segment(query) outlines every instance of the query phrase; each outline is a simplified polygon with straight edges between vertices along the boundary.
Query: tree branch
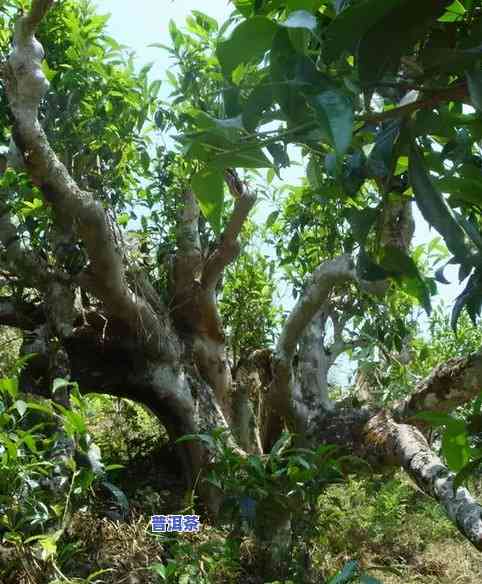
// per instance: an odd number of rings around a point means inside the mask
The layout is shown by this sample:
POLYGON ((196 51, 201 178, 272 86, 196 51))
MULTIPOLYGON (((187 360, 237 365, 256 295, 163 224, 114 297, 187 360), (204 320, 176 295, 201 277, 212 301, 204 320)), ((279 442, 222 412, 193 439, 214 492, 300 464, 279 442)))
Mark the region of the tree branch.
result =
POLYGON ((436 368, 431 375, 417 386, 414 393, 396 405, 394 411, 398 419, 406 419, 421 411, 449 412, 461 405, 477 397, 482 390, 482 350, 465 357, 454 358, 436 368))
POLYGON ((321 306, 327 299, 330 293, 335 286, 346 282, 357 281, 353 260, 350 256, 344 255, 321 264, 314 272, 305 290, 296 304, 284 325, 276 347, 276 354, 277 358, 287 363, 291 362, 298 342, 304 330, 321 306))
POLYGON ((292 364, 296 348, 305 330, 321 307, 327 300, 334 287, 343 283, 357 280, 354 263, 350 256, 345 255, 323 263, 316 269, 302 294, 285 323, 276 346, 273 362, 273 369, 275 384, 268 396, 269 405, 274 414, 288 418, 290 425, 296 427, 305 427, 305 419, 296 411, 292 397, 295 381, 292 364))
POLYGON ((323 340, 327 318, 326 311, 319 311, 306 327, 299 343, 299 354, 296 377, 297 381, 293 386, 293 398, 297 412, 297 417, 304 420, 305 427, 310 426, 312 417, 318 415, 322 412, 332 411, 334 406, 328 395, 328 373, 332 362, 329 354, 324 348, 323 340))
POLYGON ((119 315, 128 323, 133 333, 140 337, 149 352, 170 360, 177 360, 180 350, 177 342, 173 341, 168 319, 158 316, 149 304, 130 290, 125 277, 122 255, 119 250, 101 203, 95 200, 91 193, 80 189, 52 150, 37 117, 38 106, 48 88, 48 83, 42 71, 41 64, 44 57, 43 48, 34 36, 37 26, 52 4, 51 0, 38 0, 33 2, 31 13, 19 19, 16 25, 12 52, 9 58, 6 87, 10 108, 14 118, 13 136, 16 144, 23 156, 27 170, 35 183, 41 188, 47 201, 53 206, 56 216, 71 219, 83 241, 90 260, 89 273, 83 282, 106 306, 109 311, 119 315))
POLYGON ((349 350, 352 350, 358 348, 363 348, 369 346, 371 342, 370 340, 361 338, 350 340, 342 340, 333 344, 329 348, 330 355, 332 363, 333 364, 339 356, 349 350))
POLYGON ((237 182, 231 178, 231 180, 227 180, 229 188, 236 199, 234 210, 228 223, 221 237, 220 245, 208 259, 203 272, 202 281, 202 286, 207 290, 214 290, 225 268, 236 258, 239 253, 239 245, 238 238, 251 210, 256 202, 256 194, 250 191, 245 184, 238 180, 237 182))
POLYGON ((357 118, 369 124, 379 123, 386 120, 405 116, 421 109, 425 109, 432 108, 440 104, 449 101, 464 101, 468 96, 468 91, 466 83, 435 93, 430 96, 420 100, 376 114, 366 114, 357 118))
POLYGON ((192 191, 187 191, 183 193, 184 203, 177 227, 177 240, 178 249, 175 260, 175 267, 174 274, 176 295, 183 295, 192 288, 193 282, 200 279, 202 268, 202 251, 199 230, 199 221, 200 211, 198 203, 192 191))
POLYGON ((372 468, 379 469, 400 465, 416 483, 421 490, 438 501, 461 533, 478 549, 482 551, 482 508, 465 488, 458 488, 454 493, 453 482, 455 477, 432 450, 421 432, 413 426, 397 423, 388 411, 375 412, 372 408, 349 409, 338 408, 332 413, 322 414, 317 418, 313 416, 313 421, 305 435, 311 445, 330 444, 339 446, 343 451, 367 460, 372 468))
POLYGON ((334 305, 331 309, 329 305, 327 309, 327 317, 332 321, 333 327, 333 343, 325 349, 329 357, 330 367, 334 363, 339 356, 348 350, 369 345, 369 340, 363 338, 345 339, 343 335, 347 324, 353 314, 347 301, 338 300, 331 303, 334 305))
POLYGON ((25 19, 25 23, 27 28, 30 32, 34 33, 39 24, 53 4, 55 0, 33 0, 30 12, 25 19))
POLYGON ((453 487, 454 475, 445 466, 440 459, 430 448, 422 433, 413 426, 396 423, 389 414, 382 412, 370 420, 367 424, 365 432, 365 441, 372 449, 377 450, 392 463, 400 464, 409 475, 425 493, 435 498, 442 506, 461 533, 478 549, 482 552, 482 507, 477 503, 466 489, 460 486, 455 492, 453 487))

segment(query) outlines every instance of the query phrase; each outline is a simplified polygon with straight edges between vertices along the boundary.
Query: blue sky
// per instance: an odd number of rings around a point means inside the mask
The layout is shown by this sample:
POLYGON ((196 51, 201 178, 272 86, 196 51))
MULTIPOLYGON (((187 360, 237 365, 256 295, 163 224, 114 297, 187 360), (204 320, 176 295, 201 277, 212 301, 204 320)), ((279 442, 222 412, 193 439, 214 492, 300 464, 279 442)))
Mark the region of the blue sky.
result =
MULTIPOLYGON (((234 8, 225 0, 211 0, 204 2, 192 0, 98 0, 94 3, 98 6, 100 13, 111 13, 111 18, 109 23, 110 35, 119 42, 133 49, 138 56, 139 64, 154 63, 152 74, 153 78, 164 79, 166 69, 171 65, 166 51, 147 46, 153 43, 171 44, 168 30, 169 20, 174 20, 181 28, 191 10, 199 10, 221 22, 225 21, 234 8)), ((167 82, 162 95, 167 95, 169 90, 167 82)))

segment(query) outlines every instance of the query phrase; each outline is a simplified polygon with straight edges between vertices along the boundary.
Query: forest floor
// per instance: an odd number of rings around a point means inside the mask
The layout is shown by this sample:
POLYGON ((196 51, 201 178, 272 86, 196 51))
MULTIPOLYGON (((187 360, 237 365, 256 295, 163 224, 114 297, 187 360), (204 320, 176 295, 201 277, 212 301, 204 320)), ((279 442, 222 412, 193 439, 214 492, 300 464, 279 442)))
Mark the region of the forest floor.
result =
MULTIPOLYGON (((85 578, 95 570, 110 570, 98 577, 108 584, 152 584, 161 582, 187 584, 264 584, 269 581, 259 576, 262 567, 257 563, 253 540, 248 536, 234 540, 228 527, 209 524, 202 515, 202 530, 196 534, 171 534, 152 535, 150 527, 150 516, 156 514, 191 513, 193 501, 185 498, 177 462, 168 446, 135 448, 145 441, 152 443, 157 438, 151 427, 146 433, 144 423, 138 424, 130 436, 124 430, 130 423, 120 425, 124 434, 115 435, 115 420, 107 427, 94 427, 94 438, 107 449, 107 464, 119 462, 120 452, 138 452, 119 473, 115 482, 125 493, 129 501, 129 512, 122 512, 105 491, 99 491, 90 508, 76 513, 68 534, 76 544, 76 552, 64 567, 64 573, 70 577, 85 578)), ((361 478, 350 477, 345 483, 331 486, 319 496, 316 515, 304 534, 309 556, 294 556, 292 575, 278 583, 295 584, 312 581, 321 584, 340 569, 348 560, 357 560, 364 569, 385 584, 480 584, 482 580, 482 555, 462 538, 432 500, 427 497, 401 475, 361 478)))

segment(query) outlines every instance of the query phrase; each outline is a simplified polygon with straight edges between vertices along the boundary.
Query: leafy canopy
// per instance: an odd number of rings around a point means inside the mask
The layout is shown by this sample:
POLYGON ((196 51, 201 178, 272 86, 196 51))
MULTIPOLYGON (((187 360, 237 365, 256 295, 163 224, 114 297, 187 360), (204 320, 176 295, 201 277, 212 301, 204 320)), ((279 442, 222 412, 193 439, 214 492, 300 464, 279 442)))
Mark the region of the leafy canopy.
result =
MULTIPOLYGON (((210 57, 212 102, 217 104, 215 110, 206 104, 190 105, 186 112, 188 123, 180 137, 184 155, 198 167, 192 184, 209 221, 217 231, 224 202, 222 174, 227 167, 278 170, 289 164, 288 146, 297 144, 306 163, 309 186, 322 202, 336 205, 340 229, 350 229, 351 240, 347 250, 356 253, 360 272, 367 279, 377 280, 389 276, 410 289, 419 302, 429 310, 432 290, 406 249, 381 243, 376 236, 381 216, 395 198, 402 201, 414 200, 422 216, 442 237, 450 253, 450 262, 460 265, 460 280, 470 277, 454 308, 453 326, 464 307, 474 322, 480 313, 482 297, 481 175, 482 99, 482 22, 479 4, 470 0, 416 2, 412 0, 234 0, 236 11, 223 29, 211 31, 216 35, 215 54, 210 57)), ((435 277, 444 283, 443 269, 435 277)))

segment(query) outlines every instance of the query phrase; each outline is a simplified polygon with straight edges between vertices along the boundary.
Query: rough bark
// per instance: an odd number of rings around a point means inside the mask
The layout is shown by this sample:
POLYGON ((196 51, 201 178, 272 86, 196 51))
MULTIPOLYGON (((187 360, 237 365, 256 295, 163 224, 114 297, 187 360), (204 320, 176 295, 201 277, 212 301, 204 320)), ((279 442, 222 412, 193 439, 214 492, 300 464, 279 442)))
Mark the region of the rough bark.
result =
POLYGON ((401 418, 408 418, 421 411, 429 411, 448 412, 478 396, 482 388, 482 350, 465 357, 454 358, 436 368, 430 376, 417 386, 414 393, 398 404, 395 409, 396 415, 401 418))
POLYGON ((379 450, 386 460, 400 465, 425 493, 433 497, 441 504, 449 517, 465 537, 478 549, 482 551, 482 508, 464 487, 460 487, 455 490, 453 484, 455 475, 448 470, 441 460, 431 449, 422 433, 412 426, 396 423, 389 414, 383 412, 370 419, 365 428, 365 440, 372 450, 379 450))
MULTIPOLYGON (((215 291, 225 270, 239 252, 238 238, 257 197, 230 171, 225 178, 236 203, 231 218, 213 251, 202 250, 199 234, 199 208, 192 193, 184 192, 184 207, 178 223, 178 250, 174 267, 171 311, 161 302, 145 274, 127 268, 124 253, 99 200, 76 184, 51 148, 37 117, 38 106, 49 85, 40 66, 45 53, 34 35, 52 0, 33 0, 31 12, 19 18, 15 29, 14 44, 5 75, 7 95, 14 122, 11 158, 17 157, 54 212, 56 239, 79 237, 84 242, 90 264, 75 279, 38 260, 21 241, 4 200, 0 208, 0 238, 8 270, 38 290, 43 300, 32 307, 8 298, 0 299, 0 323, 18 326, 26 331, 23 351, 37 354, 21 376, 24 389, 46 393, 52 374, 72 377, 85 390, 127 397, 145 404, 160 418, 173 440, 187 433, 207 432, 220 427, 227 430, 229 442, 239 453, 267 451, 286 424, 313 445, 333 443, 376 464, 401 465, 422 489, 440 502, 459 529, 472 543, 482 550, 482 527, 479 507, 464 488, 453 492, 453 477, 430 449, 421 432, 403 422, 420 410, 448 411, 479 393, 482 380, 482 353, 443 365, 406 400, 396 406, 394 414, 329 402, 326 374, 338 355, 354 344, 343 337, 343 319, 331 312, 335 338, 331 347, 324 346, 330 299, 341 285, 359 284, 351 256, 343 256, 323 263, 316 269, 284 325, 273 353, 266 351, 239 367, 233 383, 215 291), (74 290, 78 285, 96 297, 95 308, 81 316, 74 303, 74 290), (61 337, 57 351, 51 347, 55 336, 61 337)), ((188 442, 179 453, 191 485, 214 454, 198 442, 188 442)), ((216 505, 216 498, 209 492, 206 498, 216 505)), ((408 230, 402 248, 411 236, 408 230)))
POLYGON ((269 400, 272 410, 291 418, 294 425, 302 428, 305 424, 304 420, 300 420, 293 406, 292 393, 295 382, 295 378, 293 370, 293 357, 298 344, 306 329, 322 306, 326 302, 336 286, 349 282, 357 281, 354 264, 352 258, 348 256, 342 256, 323 263, 314 272, 303 293, 288 317, 284 325, 277 343, 273 363, 273 368, 275 379, 275 388, 269 393, 269 400))
POLYGON ((0 297, 0 324, 6 326, 13 327, 25 330, 31 329, 40 324, 44 320, 43 308, 41 305, 29 304, 20 300, 12 295, 8 297, 0 297))
POLYGON ((22 155, 25 166, 35 184, 41 189, 47 202, 52 206, 57 217, 61 217, 75 225, 78 236, 83 240, 90 261, 88 273, 84 273, 83 284, 102 301, 111 313, 121 315, 134 334, 138 335, 150 353, 171 359, 179 356, 179 345, 172 340, 176 337, 170 334, 170 324, 168 319, 156 314, 150 305, 128 288, 123 263, 123 259, 101 203, 95 199, 91 193, 80 189, 51 148, 37 117, 39 105, 49 86, 41 67, 44 56, 43 48, 35 37, 36 28, 52 3, 48 1, 34 0, 30 13, 19 18, 16 24, 12 51, 9 57, 5 83, 10 109, 14 120, 13 135, 16 146, 22 155))
POLYGON ((326 314, 322 311, 315 316, 306 328, 300 340, 297 373, 298 380, 293 389, 293 398, 297 412, 297 418, 305 420, 306 428, 311 425, 312 417, 317 415, 321 411, 331 411, 335 407, 328 395, 328 375, 330 367, 333 361, 330 352, 325 349, 323 336, 326 324, 326 314))

